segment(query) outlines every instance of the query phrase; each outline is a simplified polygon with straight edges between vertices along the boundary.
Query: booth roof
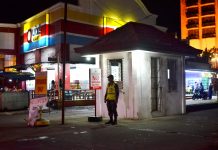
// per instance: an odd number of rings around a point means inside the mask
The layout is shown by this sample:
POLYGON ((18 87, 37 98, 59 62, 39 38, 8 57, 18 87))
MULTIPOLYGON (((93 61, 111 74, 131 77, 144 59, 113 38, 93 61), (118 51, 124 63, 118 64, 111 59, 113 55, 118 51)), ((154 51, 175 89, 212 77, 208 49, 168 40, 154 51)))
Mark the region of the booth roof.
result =
POLYGON ((89 44, 82 47, 76 48, 75 49, 76 52, 82 54, 97 54, 113 52, 125 51, 134 50, 144 50, 148 51, 166 53, 183 55, 188 56, 195 56, 200 53, 201 53, 201 50, 197 49, 196 49, 181 41, 171 36, 166 33, 159 30, 152 26, 144 24, 133 22, 129 22, 123 26, 103 36, 89 44))

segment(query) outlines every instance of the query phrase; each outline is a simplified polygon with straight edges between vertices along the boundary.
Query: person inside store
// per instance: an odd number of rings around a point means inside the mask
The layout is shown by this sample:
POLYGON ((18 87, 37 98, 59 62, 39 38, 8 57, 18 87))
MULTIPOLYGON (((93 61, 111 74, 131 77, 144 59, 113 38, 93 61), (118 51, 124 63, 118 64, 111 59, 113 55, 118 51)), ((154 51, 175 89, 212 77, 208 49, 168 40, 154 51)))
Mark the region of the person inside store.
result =
POLYGON ((199 91, 199 86, 197 82, 195 82, 193 89, 193 93, 198 93, 199 91))
POLYGON ((55 81, 53 79, 51 82, 51 90, 55 90, 55 81))
POLYGON ((213 89, 213 84, 211 82, 208 88, 208 99, 212 99, 213 89))
POLYGON ((4 92, 6 92, 10 91, 8 87, 6 85, 4 88, 4 92))
POLYGON ((55 82, 53 79, 51 82, 50 92, 52 93, 50 93, 53 98, 55 94, 55 85, 56 87, 55 82))
POLYGON ((204 84, 200 83, 199 90, 200 94, 203 95, 204 89, 203 85, 204 84))
POLYGON ((12 91, 16 92, 17 90, 16 86, 13 86, 12 91))
POLYGON ((52 80, 50 85, 49 98, 47 103, 46 106, 54 109, 57 109, 58 107, 57 101, 56 101, 55 97, 56 93, 55 95, 56 89, 56 85, 54 80, 52 80))
POLYGON ((114 82, 114 76, 112 75, 110 75, 106 78, 108 78, 108 82, 107 86, 104 100, 107 106, 108 112, 108 114, 110 118, 110 120, 104 124, 109 124, 116 125, 117 123, 117 117, 118 115, 117 110, 117 106, 119 95, 119 89, 118 85, 114 82))

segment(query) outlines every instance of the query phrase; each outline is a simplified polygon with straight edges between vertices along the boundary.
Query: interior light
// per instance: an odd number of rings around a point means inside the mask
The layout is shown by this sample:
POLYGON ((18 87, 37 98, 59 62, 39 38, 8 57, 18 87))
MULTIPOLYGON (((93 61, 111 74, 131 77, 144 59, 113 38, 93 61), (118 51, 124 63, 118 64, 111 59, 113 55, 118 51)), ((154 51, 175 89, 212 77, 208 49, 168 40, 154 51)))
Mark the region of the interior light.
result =
POLYGON ((167 69, 167 76, 169 80, 170 78, 170 69, 167 69))
POLYGON ((12 82, 12 79, 7 80, 10 82, 12 82))
POLYGON ((87 62, 88 61, 91 61, 91 57, 86 57, 87 62))

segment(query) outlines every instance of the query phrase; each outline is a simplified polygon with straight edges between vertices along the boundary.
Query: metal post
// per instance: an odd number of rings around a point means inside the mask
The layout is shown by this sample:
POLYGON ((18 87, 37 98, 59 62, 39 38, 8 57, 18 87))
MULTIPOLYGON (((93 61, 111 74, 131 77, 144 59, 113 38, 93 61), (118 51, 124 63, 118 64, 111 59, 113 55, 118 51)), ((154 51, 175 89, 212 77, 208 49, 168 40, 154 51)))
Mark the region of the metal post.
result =
POLYGON ((97 105, 96 98, 96 88, 95 91, 95 118, 97 114, 96 105, 97 105))
POLYGON ((57 63, 58 77, 57 85, 58 87, 58 101, 59 103, 61 98, 60 95, 60 87, 59 83, 60 79, 60 48, 57 55, 57 63))
POLYGON ((63 70, 62 85, 62 123, 63 125, 65 121, 65 117, 64 110, 65 112, 64 108, 65 92, 65 71, 66 51, 67 46, 65 45, 67 44, 66 41, 66 35, 67 19, 67 0, 65 0, 64 11, 64 28, 63 26, 64 32, 64 37, 63 46, 64 44, 63 48, 63 52, 62 50, 63 54, 63 58, 62 56, 63 62, 63 70))

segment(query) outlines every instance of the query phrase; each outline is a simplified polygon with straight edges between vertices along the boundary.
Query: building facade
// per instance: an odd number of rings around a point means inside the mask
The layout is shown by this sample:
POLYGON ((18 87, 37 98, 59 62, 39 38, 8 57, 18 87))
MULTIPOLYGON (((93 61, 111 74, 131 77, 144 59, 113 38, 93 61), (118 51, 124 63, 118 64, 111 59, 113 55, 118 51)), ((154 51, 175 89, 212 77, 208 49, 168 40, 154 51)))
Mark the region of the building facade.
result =
POLYGON ((18 30, 16 25, 12 24, 0 24, 0 70, 3 70, 4 68, 5 67, 12 66, 16 64, 16 59, 18 51, 17 48, 17 44, 19 44, 15 42, 17 41, 16 37, 18 37, 18 30))
MULTIPOLYGON (((187 40, 190 46, 202 50, 209 50, 213 48, 217 48, 218 46, 218 0, 180 0, 181 24, 181 40, 187 40)), ((212 60, 213 59, 193 58, 186 59, 186 69, 185 73, 186 77, 186 95, 192 96, 194 87, 196 83, 198 84, 202 83, 204 87, 205 91, 207 91, 209 86, 212 81, 212 78, 216 77, 217 61, 216 57, 212 60)), ((215 51, 211 53, 217 53, 215 51)))
MULTIPOLYGON (((58 3, 45 10, 22 22, 12 25, 14 30, 7 30, 12 27, 6 25, 1 37, 4 38, 0 44, 4 49, 0 50, 1 55, 9 54, 13 54, 13 61, 10 56, 10 65, 4 63, 0 69, 3 70, 3 68, 18 65, 32 66, 26 68, 25 72, 30 72, 34 74, 35 71, 47 71, 49 77, 48 84, 48 90, 51 80, 58 82, 60 77, 62 77, 62 73, 63 51, 65 51, 66 69, 65 89, 71 89, 73 83, 78 80, 83 80, 84 84, 87 84, 88 76, 82 76, 75 72, 86 70, 80 74, 88 74, 88 67, 98 67, 99 64, 88 62, 85 58, 80 56, 74 52, 74 48, 82 46, 108 33, 130 21, 140 22, 155 26, 161 30, 166 31, 166 28, 162 27, 156 25, 156 21, 157 15, 151 14, 143 4, 141 1, 136 1, 128 0, 124 6, 122 0, 113 0, 109 1, 97 0, 79 0, 77 5, 69 4, 67 6, 66 20, 64 19, 65 15, 65 8, 64 3, 58 3), (66 32, 66 48, 64 44, 65 30, 66 32), (84 69, 85 64, 89 63, 90 65, 84 69), (10 39, 10 40, 5 39, 6 34, 10 39), (50 61, 51 59, 56 61, 50 61), (76 74, 75 76, 71 74, 76 74)), ((27 90, 34 90, 34 81, 27 81, 26 86, 27 90)), ((91 60, 98 60, 98 58, 96 57, 91 60)))
POLYGON ((218 0, 182 0, 180 1, 181 17, 181 39, 189 41, 189 45, 201 50, 210 49, 214 47, 218 48, 218 24, 217 26, 218 20, 218 0))

